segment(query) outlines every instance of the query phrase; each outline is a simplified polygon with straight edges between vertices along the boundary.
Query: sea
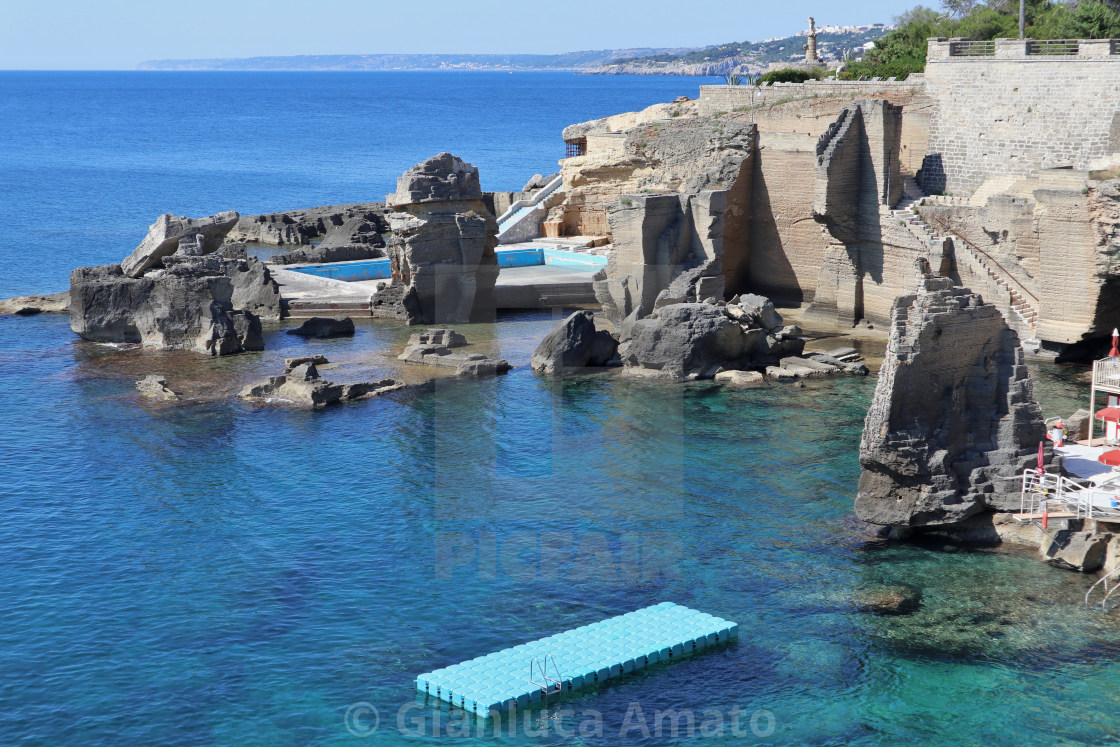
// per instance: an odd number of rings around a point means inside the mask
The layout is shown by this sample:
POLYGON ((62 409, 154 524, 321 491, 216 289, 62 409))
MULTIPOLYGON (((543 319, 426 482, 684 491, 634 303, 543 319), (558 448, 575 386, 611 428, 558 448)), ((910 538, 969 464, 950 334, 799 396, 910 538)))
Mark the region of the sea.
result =
MULTIPOLYGON (((319 412, 241 404, 232 396, 240 382, 272 372, 301 345, 278 324, 266 326, 266 352, 220 359, 96 345, 78 340, 62 316, 0 317, 0 745, 401 745, 1100 744, 1120 739, 1120 615, 1083 604, 1092 578, 1046 566, 1027 552, 965 550, 944 543, 888 543, 853 517, 859 440, 875 377, 734 391, 703 382, 678 385, 600 375, 550 380, 531 373, 528 357, 558 317, 543 313, 505 313, 496 324, 461 329, 516 365, 508 375, 485 381, 448 381, 319 412), (663 601, 683 604, 739 623, 739 640, 489 724, 414 691, 420 673, 663 601), (900 584, 922 600, 913 614, 884 617, 866 612, 866 596, 900 584), (133 382, 155 372, 192 395, 174 407, 140 401, 133 382)), ((0 84, 0 297, 63 290, 73 266, 120 261, 162 212, 198 216, 231 209, 251 213, 383 199, 405 168, 442 150, 478 165, 484 190, 518 190, 532 175, 556 172, 564 125, 696 94, 704 79, 527 73, 344 73, 2 72, 0 84)), ((352 339, 322 342, 315 351, 374 370, 409 336, 398 323, 366 321, 352 339)), ((1075 370, 1036 365, 1047 415, 1066 415, 1085 398, 1075 370)))

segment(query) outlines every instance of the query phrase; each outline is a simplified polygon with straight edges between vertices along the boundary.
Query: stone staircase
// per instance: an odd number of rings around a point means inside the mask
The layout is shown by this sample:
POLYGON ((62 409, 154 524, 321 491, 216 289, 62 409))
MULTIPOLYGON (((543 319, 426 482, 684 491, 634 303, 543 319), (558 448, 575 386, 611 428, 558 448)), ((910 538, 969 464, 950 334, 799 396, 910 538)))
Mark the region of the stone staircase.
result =
POLYGON ((936 254, 947 240, 951 241, 958 274, 962 283, 976 291, 999 309, 1010 326, 1018 333, 1026 348, 1037 350, 1038 343, 1034 336, 1039 315, 1036 302, 1020 284, 1001 268, 995 260, 960 237, 953 234, 941 234, 926 222, 917 209, 922 203, 961 204, 967 202, 962 198, 924 195, 914 178, 907 175, 904 187, 904 196, 891 212, 892 216, 903 222, 910 231, 936 254))
POLYGON ((968 205, 975 207, 984 207, 989 197, 999 194, 1003 194, 1010 190, 1023 177, 1012 175, 1004 175, 1002 176, 997 176, 987 179, 968 199, 968 205))

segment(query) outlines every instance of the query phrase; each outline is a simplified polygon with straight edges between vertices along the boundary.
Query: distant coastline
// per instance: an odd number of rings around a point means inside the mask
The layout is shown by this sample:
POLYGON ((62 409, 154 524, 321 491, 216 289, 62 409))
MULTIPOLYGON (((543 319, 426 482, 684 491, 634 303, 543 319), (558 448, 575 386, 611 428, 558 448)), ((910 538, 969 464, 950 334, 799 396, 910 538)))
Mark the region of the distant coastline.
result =
MULTIPOLYGON (((137 66, 138 70, 173 71, 270 71, 285 72, 310 71, 421 71, 566 72, 587 74, 632 75, 715 76, 763 70, 772 63, 794 62, 803 58, 803 34, 786 37, 705 47, 641 48, 579 51, 557 54, 342 54, 232 58, 170 59, 146 61, 137 66)), ((824 59, 838 59, 844 52, 865 48, 890 28, 881 24, 867 26, 823 27, 818 37, 818 50, 824 59)))
POLYGON ((432 71, 588 72, 617 60, 634 58, 657 54, 676 54, 692 50, 676 48, 672 49, 627 49, 584 51, 550 55, 522 54, 507 55, 493 54, 387 54, 276 56, 260 57, 146 61, 137 66, 137 70, 190 71, 432 71))

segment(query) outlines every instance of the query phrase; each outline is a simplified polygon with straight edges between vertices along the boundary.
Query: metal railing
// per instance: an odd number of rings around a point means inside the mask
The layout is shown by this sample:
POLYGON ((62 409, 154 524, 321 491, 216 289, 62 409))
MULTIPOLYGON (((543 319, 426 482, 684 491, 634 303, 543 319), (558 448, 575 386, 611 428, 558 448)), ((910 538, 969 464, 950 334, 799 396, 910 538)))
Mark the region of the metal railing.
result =
POLYGON ((563 689, 562 676, 552 655, 548 654, 543 662, 537 658, 533 658, 530 667, 530 683, 540 687, 544 695, 560 693, 563 689), (547 663, 551 663, 556 678, 549 677, 547 673, 547 663), (539 672, 542 681, 538 682, 535 678, 539 672))
POLYGON ((995 41, 970 41, 960 41, 950 42, 949 51, 950 56, 995 56, 995 41))
POLYGON ((1037 304, 1039 303, 1038 297, 1024 286, 1020 281, 998 262, 995 258, 966 238, 957 233, 944 221, 937 217, 923 217, 923 219, 935 226, 946 234, 951 235, 954 239, 958 238, 971 250, 997 267, 1001 272, 1009 289, 1018 291, 1031 299, 1037 304), (1012 284, 1017 287, 1011 289, 1012 284))
POLYGON ((1107 358, 1095 361, 1093 365, 1093 384, 1107 387, 1120 388, 1120 358, 1112 358, 1107 358))
POLYGON ((1075 39, 1071 40, 1028 40, 1026 51, 1027 55, 1078 55, 1079 51, 1079 41, 1075 39))
POLYGON ((1100 601, 1103 609, 1106 605, 1108 600, 1117 589, 1120 588, 1120 583, 1115 583, 1110 585, 1110 580, 1115 581, 1118 573, 1120 573, 1120 565, 1118 567, 1107 573, 1095 582, 1087 591, 1085 595, 1085 605, 1090 604, 1090 598, 1095 590, 1103 584, 1104 598, 1100 601))

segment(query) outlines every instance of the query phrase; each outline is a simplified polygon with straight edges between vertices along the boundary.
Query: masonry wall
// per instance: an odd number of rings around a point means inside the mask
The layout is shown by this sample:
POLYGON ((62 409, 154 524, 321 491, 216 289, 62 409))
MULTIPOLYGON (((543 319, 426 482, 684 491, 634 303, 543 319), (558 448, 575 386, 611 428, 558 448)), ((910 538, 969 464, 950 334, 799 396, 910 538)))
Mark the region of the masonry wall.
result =
POLYGON ((925 74, 926 93, 933 101, 928 152, 923 169, 923 186, 929 191, 972 192, 990 177, 1004 175, 1028 175, 1045 168, 1091 169, 1093 161, 1120 150, 1120 55, 1113 54, 1110 40, 1081 41, 1074 54, 1040 54, 1031 41, 997 40, 992 44, 993 54, 974 54, 988 47, 943 39, 930 39, 925 74))
POLYGON ((751 290, 767 295, 778 302, 799 304, 812 300, 820 266, 829 243, 824 230, 812 217, 815 180, 816 138, 809 135, 760 133, 760 149, 755 158, 749 245, 748 283, 751 290))
MULTIPOLYGON (((796 99, 840 97, 852 98, 878 96, 920 90, 924 84, 922 75, 916 74, 902 81, 809 81, 802 83, 784 83, 768 84, 754 90, 762 92, 766 107, 777 103, 796 99)), ((712 115, 718 112, 731 112, 751 105, 751 86, 708 85, 700 87, 700 115, 712 115)))

